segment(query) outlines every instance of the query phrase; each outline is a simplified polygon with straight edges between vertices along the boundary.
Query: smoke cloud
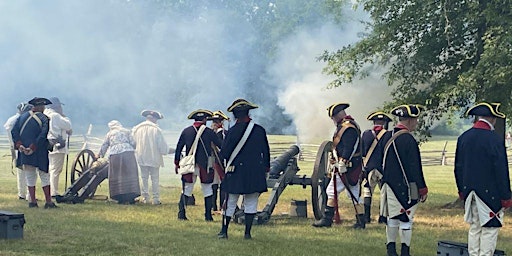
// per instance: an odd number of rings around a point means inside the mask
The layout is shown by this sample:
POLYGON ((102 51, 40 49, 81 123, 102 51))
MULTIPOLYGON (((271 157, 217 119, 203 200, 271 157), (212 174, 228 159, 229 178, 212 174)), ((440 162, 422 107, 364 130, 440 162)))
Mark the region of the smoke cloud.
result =
POLYGON ((280 106, 284 108, 286 114, 291 115, 300 142, 307 142, 316 141, 320 138, 331 140, 335 127, 327 113, 327 107, 334 103, 345 102, 350 103, 350 107, 345 112, 355 118, 362 130, 367 129, 372 124, 365 119, 369 113, 378 109, 385 101, 390 99, 390 89, 382 79, 382 71, 376 70, 368 77, 362 80, 357 80, 342 87, 327 89, 327 85, 334 79, 321 72, 326 63, 314 61, 324 50, 334 51, 346 45, 355 43, 359 40, 358 36, 364 29, 359 21, 365 16, 361 11, 355 12, 347 9, 346 14, 353 15, 343 27, 328 22, 319 27, 313 27, 306 29, 290 37, 287 41, 282 43, 278 60, 271 68, 271 75, 277 84, 281 85, 278 96, 280 106))
POLYGON ((107 121, 118 119, 128 128, 141 121, 140 112, 144 109, 160 110, 166 116, 159 124, 166 130, 179 130, 190 123, 185 117, 195 109, 225 110, 235 98, 245 97, 261 106, 253 113, 254 119, 263 125, 272 133, 298 133, 305 138, 330 136, 332 126, 324 108, 335 102, 346 101, 352 104, 348 112, 360 120, 372 109, 381 103, 386 93, 377 90, 385 86, 378 77, 353 84, 341 89, 324 90, 330 79, 320 73, 325 63, 317 62, 316 58, 326 49, 333 50, 356 40, 359 29, 352 28, 355 22, 345 28, 325 22, 310 27, 305 26, 282 41, 275 54, 274 62, 268 64, 258 51, 260 35, 244 15, 235 14, 221 6, 190 5, 185 8, 167 8, 165 1, 102 1, 98 0, 80 1, 0 1, 0 106, 3 110, 0 115, 4 121, 15 112, 15 106, 34 97, 59 97, 64 104, 64 112, 73 120, 75 133, 85 133, 90 123, 105 130, 107 121))

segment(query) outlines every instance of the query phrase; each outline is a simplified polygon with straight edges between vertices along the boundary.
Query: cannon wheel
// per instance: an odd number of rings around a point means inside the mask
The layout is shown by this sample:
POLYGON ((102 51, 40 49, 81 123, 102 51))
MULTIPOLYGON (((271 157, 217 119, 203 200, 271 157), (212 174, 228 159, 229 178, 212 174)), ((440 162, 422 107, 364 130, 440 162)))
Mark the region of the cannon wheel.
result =
POLYGON ((71 184, 73 184, 85 171, 89 169, 96 160, 95 154, 90 150, 89 149, 85 149, 78 153, 73 162, 71 172, 71 184))
POLYGON ((324 141, 320 146, 318 150, 311 179, 312 187, 312 203, 314 215, 317 220, 322 218, 326 207, 327 199, 326 189, 329 182, 328 174, 330 162, 332 145, 332 141, 324 141))

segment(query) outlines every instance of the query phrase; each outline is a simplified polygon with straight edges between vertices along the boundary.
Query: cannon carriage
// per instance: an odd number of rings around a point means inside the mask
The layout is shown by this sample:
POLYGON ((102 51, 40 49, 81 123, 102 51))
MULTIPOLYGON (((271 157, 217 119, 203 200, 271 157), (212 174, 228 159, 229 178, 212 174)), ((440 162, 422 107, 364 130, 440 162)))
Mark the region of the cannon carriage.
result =
MULTIPOLYGON (((300 185, 305 189, 311 185, 311 200, 314 218, 318 220, 323 216, 327 200, 326 188, 330 179, 329 175, 332 141, 325 141, 320 146, 317 152, 311 177, 304 175, 300 176, 297 173, 300 169, 297 163, 297 156, 300 152, 299 146, 293 145, 278 157, 271 161, 269 176, 267 180, 267 187, 271 189, 269 198, 263 209, 256 214, 255 221, 259 224, 263 224, 269 221, 281 195, 288 185, 300 185)), ((72 164, 70 177, 71 181, 71 186, 67 188, 65 194, 56 198, 58 203, 82 203, 87 199, 92 198, 101 182, 108 178, 108 160, 103 158, 97 159, 92 151, 88 149, 84 149, 77 154, 72 164)), ((243 212, 237 211, 235 214, 235 220, 242 221, 243 216, 243 212)))
POLYGON ((104 158, 96 158, 94 153, 90 149, 85 149, 80 151, 75 158, 71 167, 71 173, 70 177, 71 181, 71 186, 67 188, 64 194, 55 198, 58 203, 83 203, 87 199, 93 198, 97 188, 104 180, 108 178, 108 160, 104 158))
MULTIPOLYGON (((300 152, 299 146, 293 145, 281 155, 271 161, 269 176, 267 180, 267 187, 271 189, 269 198, 263 209, 256 214, 255 223, 260 224, 264 224, 269 221, 280 196, 288 185, 300 185, 305 189, 311 185, 311 200, 314 218, 318 220, 322 218, 326 205, 327 199, 326 188, 330 180, 329 176, 332 141, 325 141, 320 146, 317 152, 312 174, 310 178, 305 175, 300 176, 297 173, 300 169, 297 163, 297 156, 300 152)), ((235 222, 243 223, 244 215, 242 209, 235 211, 235 222)))

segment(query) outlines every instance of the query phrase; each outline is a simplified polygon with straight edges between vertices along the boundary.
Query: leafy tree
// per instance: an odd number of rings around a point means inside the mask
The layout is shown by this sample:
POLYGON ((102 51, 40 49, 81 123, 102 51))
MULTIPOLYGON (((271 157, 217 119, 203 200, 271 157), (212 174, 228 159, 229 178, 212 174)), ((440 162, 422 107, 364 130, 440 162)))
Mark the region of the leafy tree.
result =
MULTIPOLYGON (((384 75, 389 86, 392 86, 392 102, 387 102, 387 106, 403 103, 426 103, 428 112, 420 131, 425 135, 429 127, 447 113, 463 113, 466 108, 474 102, 485 101, 502 103, 500 111, 512 115, 512 47, 512 1, 507 0, 359 0, 356 3, 370 14, 370 19, 367 23, 367 32, 358 43, 344 47, 334 52, 326 52, 319 58, 328 63, 324 71, 337 77, 330 85, 336 87, 364 77, 375 67, 384 67, 387 71, 384 75)), ((329 0, 334 6, 337 0, 329 0)))

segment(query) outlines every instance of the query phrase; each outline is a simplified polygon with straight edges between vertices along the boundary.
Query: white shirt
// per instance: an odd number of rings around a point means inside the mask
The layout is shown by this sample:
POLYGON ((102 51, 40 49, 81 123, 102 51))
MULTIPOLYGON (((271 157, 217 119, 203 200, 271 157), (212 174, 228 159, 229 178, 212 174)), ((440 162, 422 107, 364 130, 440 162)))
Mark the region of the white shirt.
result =
MULTIPOLYGON (((67 141, 67 134, 66 132, 71 130, 72 128, 71 122, 69 118, 63 116, 54 110, 54 109, 46 108, 43 113, 49 117, 49 131, 47 137, 49 139, 57 139, 59 136, 67 141)), ((55 153, 67 153, 67 147, 63 147, 63 148, 50 152, 50 154, 55 153)))
POLYGON ((132 134, 137 146, 136 145, 135 153, 137 161, 140 166, 161 167, 165 166, 164 165, 162 156, 168 153, 168 146, 165 140, 161 130, 158 125, 150 121, 145 121, 135 126, 132 130, 132 134))
POLYGON ((21 114, 17 113, 16 114, 12 116, 8 119, 4 125, 5 130, 6 129, 9 142, 10 142, 10 147, 12 148, 14 147, 12 137, 11 131, 20 115, 21 114))

